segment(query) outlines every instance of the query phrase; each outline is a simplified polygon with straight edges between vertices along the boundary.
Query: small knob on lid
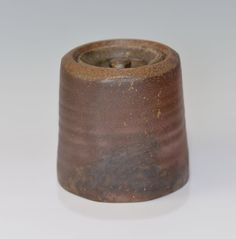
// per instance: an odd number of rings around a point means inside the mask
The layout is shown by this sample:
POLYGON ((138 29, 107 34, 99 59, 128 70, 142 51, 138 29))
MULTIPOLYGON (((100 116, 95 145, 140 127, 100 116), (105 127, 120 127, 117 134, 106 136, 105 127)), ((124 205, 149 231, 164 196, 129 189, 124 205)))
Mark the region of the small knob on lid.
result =
POLYGON ((131 62, 128 58, 122 57, 120 58, 114 58, 110 60, 109 65, 112 68, 122 69, 123 68, 127 68, 131 67, 131 62))

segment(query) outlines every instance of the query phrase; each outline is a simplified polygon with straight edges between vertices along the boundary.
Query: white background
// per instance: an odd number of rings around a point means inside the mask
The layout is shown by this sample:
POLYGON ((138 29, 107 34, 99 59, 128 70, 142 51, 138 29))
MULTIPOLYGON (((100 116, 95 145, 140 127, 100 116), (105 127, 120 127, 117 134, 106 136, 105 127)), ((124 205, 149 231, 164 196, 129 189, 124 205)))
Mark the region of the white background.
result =
POLYGON ((38 1, 16 0, 0 0, 0 239, 53 239, 96 238, 109 239, 113 238, 126 239, 179 238, 183 239, 236 238, 236 87, 236 2, 211 0, 185 1, 141 1, 116 0, 78 1, 42 0, 38 1), (138 38, 159 41, 167 44, 179 52, 182 62, 186 116, 190 154, 191 177, 189 183, 179 191, 163 198, 143 203, 123 204, 113 204, 97 203, 71 195, 58 186, 56 178, 56 161, 58 122, 58 98, 60 58, 70 49, 83 43, 108 38, 138 38))

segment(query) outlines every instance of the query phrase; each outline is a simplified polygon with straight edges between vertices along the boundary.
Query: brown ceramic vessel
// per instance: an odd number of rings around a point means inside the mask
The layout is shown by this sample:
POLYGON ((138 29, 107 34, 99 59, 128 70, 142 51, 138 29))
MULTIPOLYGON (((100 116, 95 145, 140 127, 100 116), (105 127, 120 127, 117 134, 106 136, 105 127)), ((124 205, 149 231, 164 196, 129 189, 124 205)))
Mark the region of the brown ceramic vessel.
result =
POLYGON ((59 140, 58 153, 58 179, 62 187, 72 193, 93 200, 107 202, 130 202, 150 200, 170 193, 180 188, 188 181, 188 154, 185 124, 180 61, 178 54, 172 49, 165 45, 156 42, 141 40, 117 39, 94 42, 81 46, 72 50, 63 57, 61 62, 59 140))

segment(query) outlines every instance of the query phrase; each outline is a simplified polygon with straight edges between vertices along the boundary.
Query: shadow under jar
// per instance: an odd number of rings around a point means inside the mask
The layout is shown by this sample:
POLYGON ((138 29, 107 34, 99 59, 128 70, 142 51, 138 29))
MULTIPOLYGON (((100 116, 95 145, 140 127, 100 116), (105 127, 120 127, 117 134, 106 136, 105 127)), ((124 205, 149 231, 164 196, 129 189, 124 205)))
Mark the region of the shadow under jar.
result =
POLYGON ((188 181, 188 154, 185 123, 180 61, 177 53, 172 49, 160 43, 143 40, 118 39, 100 41, 86 44, 72 50, 63 57, 61 63, 59 137, 58 152, 58 180, 62 187, 72 193, 95 201, 112 202, 133 202, 150 200, 170 193, 182 187, 188 181))

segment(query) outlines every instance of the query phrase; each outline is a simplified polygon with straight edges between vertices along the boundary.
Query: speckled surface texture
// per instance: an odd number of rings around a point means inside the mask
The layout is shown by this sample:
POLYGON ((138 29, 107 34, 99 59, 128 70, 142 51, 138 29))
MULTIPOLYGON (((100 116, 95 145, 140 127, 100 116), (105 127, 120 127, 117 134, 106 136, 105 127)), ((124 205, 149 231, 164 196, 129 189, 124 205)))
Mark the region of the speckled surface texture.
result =
POLYGON ((140 40, 123 40, 117 39, 90 43, 74 49, 63 57, 61 65, 60 94, 60 118, 58 156, 58 178, 62 187, 71 192, 80 196, 97 201, 112 202, 130 202, 150 200, 170 193, 181 187, 188 181, 188 155, 183 102, 181 71, 179 56, 174 50, 160 43, 140 40), (125 65, 121 69, 116 59, 125 65))

